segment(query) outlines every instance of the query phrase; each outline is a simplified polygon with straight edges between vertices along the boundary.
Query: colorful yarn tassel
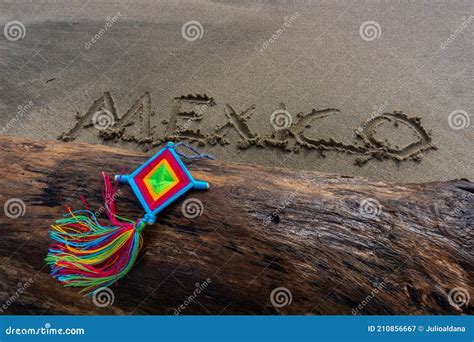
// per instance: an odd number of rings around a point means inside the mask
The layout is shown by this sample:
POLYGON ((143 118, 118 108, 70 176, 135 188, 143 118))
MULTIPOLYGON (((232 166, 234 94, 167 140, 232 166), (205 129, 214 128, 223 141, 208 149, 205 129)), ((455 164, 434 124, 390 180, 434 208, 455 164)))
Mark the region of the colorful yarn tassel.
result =
POLYGON ((55 230, 50 231, 50 236, 57 243, 51 244, 46 261, 51 267, 51 275, 66 286, 77 287, 84 287, 80 292, 90 296, 98 288, 111 285, 128 273, 133 265, 142 246, 141 232, 145 224, 141 219, 135 222, 115 215, 114 196, 118 184, 112 188, 110 178, 103 172, 104 181, 103 193, 105 210, 111 225, 104 226, 100 224, 94 213, 88 210, 69 211, 66 218, 60 219, 51 227, 55 230))

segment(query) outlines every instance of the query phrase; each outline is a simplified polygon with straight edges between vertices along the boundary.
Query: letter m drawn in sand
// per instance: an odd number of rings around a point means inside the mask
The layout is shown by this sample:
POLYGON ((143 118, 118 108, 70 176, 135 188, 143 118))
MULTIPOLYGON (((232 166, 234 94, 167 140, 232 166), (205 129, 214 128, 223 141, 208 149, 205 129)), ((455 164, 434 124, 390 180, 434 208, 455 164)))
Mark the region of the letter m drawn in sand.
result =
POLYGON ((109 92, 105 92, 102 96, 95 100, 83 117, 79 113, 76 117, 77 121, 74 127, 70 130, 60 135, 57 139, 65 141, 71 141, 76 139, 82 129, 86 129, 93 126, 94 115, 102 111, 107 113, 110 117, 111 124, 108 130, 101 131, 101 135, 103 139, 122 138, 123 140, 143 142, 145 140, 151 140, 152 132, 150 121, 151 116, 154 114, 151 108, 151 98, 149 92, 144 93, 129 109, 121 118, 118 117, 113 98, 109 92), (141 126, 139 130, 141 136, 126 135, 127 127, 134 125, 136 116, 141 126))

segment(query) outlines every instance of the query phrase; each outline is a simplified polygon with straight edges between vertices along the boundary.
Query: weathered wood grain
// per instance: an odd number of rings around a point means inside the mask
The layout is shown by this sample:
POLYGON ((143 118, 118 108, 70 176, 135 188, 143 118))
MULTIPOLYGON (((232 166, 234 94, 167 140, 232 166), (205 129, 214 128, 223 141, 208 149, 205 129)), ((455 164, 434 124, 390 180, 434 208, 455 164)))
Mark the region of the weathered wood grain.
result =
MULTIPOLYGON (((116 174, 125 166, 129 172, 148 158, 143 154, 95 145, 36 141, 0 137, 1 170, 0 194, 2 206, 9 198, 19 198, 27 205, 24 215, 17 218, 0 215, 0 304, 7 302, 18 289, 18 283, 33 278, 33 284, 2 312, 10 314, 172 314, 195 292, 196 284, 210 279, 210 284, 179 313, 187 314, 349 314, 365 301, 361 314, 473 314, 473 304, 468 304, 458 308, 449 304, 448 293, 452 288, 461 287, 474 295, 472 221, 474 214, 474 184, 466 180, 420 184, 402 184, 375 182, 360 178, 211 161, 193 162, 190 168, 195 177, 211 182, 211 189, 188 194, 165 210, 154 225, 145 228, 143 249, 139 260, 128 276, 112 287, 115 297, 115 304, 102 308, 95 306, 89 298, 84 298, 74 289, 63 287, 49 276, 49 270, 44 261, 49 245, 48 231, 50 224, 64 213, 65 202, 75 209, 83 208, 80 194, 86 199, 92 211, 102 206, 100 171, 116 174), (203 202, 203 214, 195 219, 185 218, 181 209, 183 201, 191 196, 203 202), (292 303, 278 309, 270 301, 271 291, 283 286, 291 291, 292 303), (381 210, 373 219, 360 215, 360 203, 370 198, 379 202, 381 210), (369 299, 375 288, 381 290, 369 299)), ((116 211, 123 216, 137 219, 143 212, 128 186, 121 186, 116 211)))

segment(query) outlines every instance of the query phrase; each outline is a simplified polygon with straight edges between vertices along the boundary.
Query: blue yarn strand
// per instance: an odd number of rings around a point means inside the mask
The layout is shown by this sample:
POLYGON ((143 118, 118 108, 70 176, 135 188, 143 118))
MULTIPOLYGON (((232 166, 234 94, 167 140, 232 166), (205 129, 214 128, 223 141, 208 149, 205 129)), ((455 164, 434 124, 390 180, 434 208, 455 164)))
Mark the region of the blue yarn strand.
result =
POLYGON ((174 145, 174 146, 176 153, 180 156, 188 160, 205 159, 215 160, 215 158, 209 154, 201 153, 194 147, 183 142, 179 142, 174 145), (192 155, 188 155, 181 152, 176 148, 180 147, 181 146, 188 149, 189 150, 195 154, 192 155))

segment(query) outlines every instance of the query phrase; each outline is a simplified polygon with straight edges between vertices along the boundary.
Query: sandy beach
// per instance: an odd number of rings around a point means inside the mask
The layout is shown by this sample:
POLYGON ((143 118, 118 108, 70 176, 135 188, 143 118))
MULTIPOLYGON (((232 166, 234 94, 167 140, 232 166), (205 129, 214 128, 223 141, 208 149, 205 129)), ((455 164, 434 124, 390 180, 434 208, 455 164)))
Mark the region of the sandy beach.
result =
POLYGON ((0 41, 0 134, 54 140, 73 129, 73 140, 154 152, 167 135, 179 133, 187 140, 194 135, 196 146, 222 160, 363 176, 377 180, 419 182, 464 178, 473 179, 473 114, 474 5, 472 1, 238 1, 190 1, 177 5, 172 1, 20 1, 1 1, 0 20, 4 33, 0 41), (111 115, 114 124, 111 135, 90 124, 94 114, 100 112, 111 115), (271 125, 276 113, 288 121, 282 123, 295 129, 285 132, 271 125), (397 161, 379 152, 385 148, 393 149, 393 154, 407 160, 397 161), (302 133, 312 147, 305 147, 295 136, 302 133), (398 120, 401 111, 408 118, 420 117, 419 121, 398 120), (310 121, 308 116, 314 108, 316 112, 310 121), (306 115, 309 124, 301 124, 306 115), (367 150, 367 140, 374 147, 367 150), (363 132, 362 138, 353 131, 363 132))

